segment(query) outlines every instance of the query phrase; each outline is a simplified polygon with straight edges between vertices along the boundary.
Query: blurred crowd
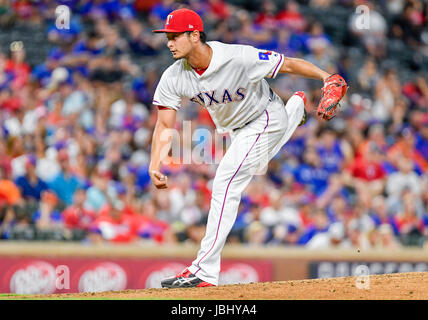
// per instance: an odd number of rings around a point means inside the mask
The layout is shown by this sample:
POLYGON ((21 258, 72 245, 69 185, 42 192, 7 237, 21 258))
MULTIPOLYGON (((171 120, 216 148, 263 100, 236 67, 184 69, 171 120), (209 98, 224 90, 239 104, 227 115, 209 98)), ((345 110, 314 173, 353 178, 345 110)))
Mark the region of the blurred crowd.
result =
MULTIPOLYGON (((203 236, 210 204, 210 189, 216 168, 215 164, 183 164, 179 157, 162 168, 169 175, 170 189, 154 190, 148 174, 152 134, 157 114, 150 103, 162 72, 173 60, 166 46, 166 36, 150 32, 162 26, 169 12, 185 5, 201 14, 209 40, 246 44, 306 59, 331 73, 340 73, 350 86, 337 117, 329 122, 318 120, 314 111, 320 98, 322 82, 282 74, 269 83, 285 101, 296 91, 306 91, 308 98, 309 121, 295 132, 292 138, 270 163, 266 175, 256 175, 244 193, 236 221, 228 239, 228 243, 242 243, 248 245, 305 246, 309 248, 399 248, 405 246, 427 246, 428 228, 428 80, 423 61, 428 61, 428 5, 420 0, 367 1, 359 0, 254 1, 196 0, 182 1, 162 0, 0 0, 0 34, 11 32, 21 25, 43 27, 46 31, 43 41, 49 44, 49 53, 36 64, 29 64, 28 43, 17 38, 0 46, 0 240, 33 240, 80 241, 91 243, 110 242, 199 243, 203 236), (334 12, 334 8, 346 11, 346 23, 335 28, 345 34, 341 42, 315 15, 321 12, 334 12), (391 64, 392 44, 402 45, 417 57, 407 65, 391 64), (66 28, 58 28, 56 8, 60 4, 68 5, 71 15, 66 28), (360 12, 355 9, 361 5, 370 10, 369 28, 359 27, 360 12)), ((192 130, 205 129, 214 132, 215 127, 206 111, 190 101, 185 101, 178 115, 177 130, 183 129, 183 121, 190 121, 192 130)), ((214 142, 214 149, 224 147, 214 142)))

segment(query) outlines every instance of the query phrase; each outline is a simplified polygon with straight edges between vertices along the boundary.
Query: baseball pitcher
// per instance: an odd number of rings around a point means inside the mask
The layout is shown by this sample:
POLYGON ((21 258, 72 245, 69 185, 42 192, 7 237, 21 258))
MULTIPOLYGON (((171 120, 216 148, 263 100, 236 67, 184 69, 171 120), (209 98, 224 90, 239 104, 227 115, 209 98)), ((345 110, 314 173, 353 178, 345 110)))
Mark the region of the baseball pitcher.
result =
POLYGON ((235 221, 242 193, 249 183, 255 173, 266 165, 289 139, 297 127, 306 121, 305 103, 306 99, 304 92, 296 92, 285 104, 279 96, 273 92, 265 78, 274 78, 280 73, 290 73, 323 81, 322 97, 317 110, 319 116, 328 121, 334 117, 340 101, 347 91, 347 85, 344 79, 337 74, 331 75, 305 60, 287 57, 280 53, 258 49, 247 45, 232 45, 214 41, 206 42, 202 20, 196 12, 188 9, 181 9, 171 12, 167 17, 164 29, 153 31, 167 34, 167 45, 176 61, 163 73, 154 95, 153 104, 158 106, 158 117, 153 136, 149 171, 153 184, 159 189, 168 188, 168 177, 161 173, 161 167, 163 150, 170 147, 171 140, 160 139, 164 130, 174 128, 177 112, 180 108, 182 98, 187 97, 208 110, 219 133, 230 132, 231 144, 218 166, 213 183, 211 204, 205 234, 196 258, 182 273, 161 282, 162 287, 176 288, 181 287, 201 287, 218 285, 221 253, 228 235, 235 221))

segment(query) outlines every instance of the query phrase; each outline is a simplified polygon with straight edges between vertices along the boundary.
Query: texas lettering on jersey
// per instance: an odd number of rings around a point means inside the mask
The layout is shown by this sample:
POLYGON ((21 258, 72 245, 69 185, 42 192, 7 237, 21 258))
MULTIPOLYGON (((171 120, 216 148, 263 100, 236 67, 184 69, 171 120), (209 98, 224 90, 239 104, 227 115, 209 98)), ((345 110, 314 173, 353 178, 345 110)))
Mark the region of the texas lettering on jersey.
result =
POLYGON ((205 107, 211 107, 217 104, 224 104, 234 102, 238 102, 244 100, 246 93, 246 89, 241 87, 234 91, 229 89, 224 89, 220 94, 215 90, 197 93, 194 97, 193 96, 190 100, 199 104, 205 107))
POLYGON ((283 55, 276 52, 257 48, 247 45, 234 45, 226 44, 216 41, 208 41, 207 43, 212 49, 212 58, 208 67, 201 75, 195 72, 185 59, 178 60, 164 71, 156 89, 153 99, 153 104, 178 111, 181 107, 182 99, 186 98, 206 108, 214 122, 219 133, 223 133, 242 126, 260 115, 264 111, 269 100, 270 87, 265 78, 275 78, 285 60, 283 55))

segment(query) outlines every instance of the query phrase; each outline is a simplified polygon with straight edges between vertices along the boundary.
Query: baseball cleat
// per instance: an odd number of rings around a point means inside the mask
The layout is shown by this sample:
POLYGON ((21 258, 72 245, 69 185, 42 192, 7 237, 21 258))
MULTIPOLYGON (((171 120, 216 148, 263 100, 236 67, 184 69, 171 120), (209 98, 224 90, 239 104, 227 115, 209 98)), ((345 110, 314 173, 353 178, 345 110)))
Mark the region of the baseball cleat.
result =
MULTIPOLYGON (((294 93, 294 95, 300 96, 303 100, 304 104, 304 106, 306 105, 306 101, 307 101, 305 93, 303 91, 299 91, 294 93)), ((301 121, 298 126, 304 125, 307 121, 307 113, 304 107, 304 113, 301 121)))
POLYGON ((162 288, 180 288, 201 287, 206 287, 215 286, 212 284, 204 281, 200 279, 186 269, 183 272, 173 277, 165 279, 166 280, 161 281, 161 284, 162 288))

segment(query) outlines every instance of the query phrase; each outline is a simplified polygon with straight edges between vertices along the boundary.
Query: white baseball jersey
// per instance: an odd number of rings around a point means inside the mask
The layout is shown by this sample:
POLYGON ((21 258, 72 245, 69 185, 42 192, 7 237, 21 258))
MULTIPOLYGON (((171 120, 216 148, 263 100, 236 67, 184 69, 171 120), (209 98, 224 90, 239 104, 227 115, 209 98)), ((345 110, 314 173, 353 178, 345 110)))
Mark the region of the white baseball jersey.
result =
POLYGON ((180 59, 173 64, 163 73, 154 95, 153 104, 177 110, 181 108, 181 98, 186 97, 206 108, 209 112, 218 132, 223 133, 242 127, 247 123, 255 119, 263 113, 269 101, 269 85, 264 78, 275 78, 284 60, 284 55, 275 52, 257 49, 247 45, 232 45, 214 41, 206 42, 213 50, 211 62, 203 74, 199 75, 188 63, 186 59, 180 59))

